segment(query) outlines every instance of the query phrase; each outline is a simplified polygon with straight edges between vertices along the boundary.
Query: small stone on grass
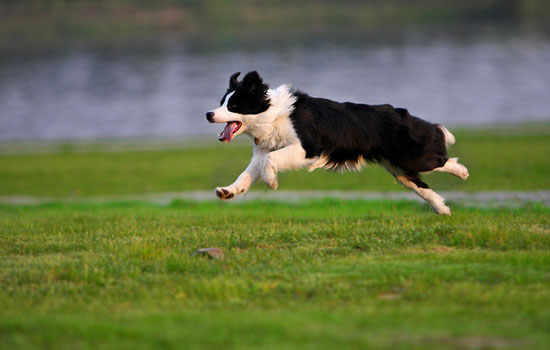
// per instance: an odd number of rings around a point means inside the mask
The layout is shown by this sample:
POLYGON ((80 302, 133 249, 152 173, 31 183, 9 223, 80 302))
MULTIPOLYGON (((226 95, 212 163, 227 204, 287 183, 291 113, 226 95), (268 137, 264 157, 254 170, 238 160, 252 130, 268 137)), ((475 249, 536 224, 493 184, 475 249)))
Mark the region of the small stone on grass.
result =
POLYGON ((379 294, 377 297, 378 299, 383 300, 395 300, 403 298, 401 294, 393 293, 386 293, 384 294, 379 294))
POLYGON ((219 248, 201 248, 196 251, 195 254, 206 256, 207 256, 212 259, 217 259, 221 260, 224 259, 224 255, 223 251, 219 248))

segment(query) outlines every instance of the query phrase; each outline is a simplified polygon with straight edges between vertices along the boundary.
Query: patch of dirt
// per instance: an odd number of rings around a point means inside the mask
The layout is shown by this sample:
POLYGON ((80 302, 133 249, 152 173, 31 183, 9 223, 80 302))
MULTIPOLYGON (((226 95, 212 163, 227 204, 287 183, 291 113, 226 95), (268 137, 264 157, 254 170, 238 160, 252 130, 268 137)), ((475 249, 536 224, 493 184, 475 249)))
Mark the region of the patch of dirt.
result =
POLYGON ((385 293, 377 295, 377 298, 381 300, 397 300, 402 298, 402 295, 397 293, 385 293))
POLYGON ((405 249, 404 252, 405 253, 413 254, 418 253, 434 252, 439 253, 444 253, 451 252, 456 250, 456 248, 446 246, 439 245, 435 246, 420 248, 415 248, 405 249))
POLYGON ((466 336, 464 337, 453 337, 431 338, 425 338, 420 342, 431 343, 436 343, 448 345, 450 349, 479 350, 514 349, 525 349, 530 344, 528 341, 521 339, 514 339, 499 337, 466 336))

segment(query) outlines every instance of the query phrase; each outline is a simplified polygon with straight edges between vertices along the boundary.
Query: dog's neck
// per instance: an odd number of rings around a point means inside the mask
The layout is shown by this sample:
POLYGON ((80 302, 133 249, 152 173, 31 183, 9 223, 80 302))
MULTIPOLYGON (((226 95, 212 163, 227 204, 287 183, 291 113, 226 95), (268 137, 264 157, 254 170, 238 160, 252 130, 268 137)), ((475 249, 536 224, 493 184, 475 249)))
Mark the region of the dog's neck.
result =
POLYGON ((263 118, 270 119, 274 121, 280 118, 288 117, 292 113, 294 109, 294 105, 296 101, 296 96, 292 92, 290 86, 285 84, 280 86, 273 90, 269 89, 267 93, 270 101, 270 108, 262 114, 264 114, 263 118))
POLYGON ((291 125, 289 116, 293 111, 296 100, 296 96, 291 91, 290 85, 282 85, 277 88, 267 92, 270 102, 270 106, 266 111, 251 118, 247 122, 248 129, 247 132, 257 145, 263 146, 270 149, 277 149, 295 141, 297 137, 291 125))

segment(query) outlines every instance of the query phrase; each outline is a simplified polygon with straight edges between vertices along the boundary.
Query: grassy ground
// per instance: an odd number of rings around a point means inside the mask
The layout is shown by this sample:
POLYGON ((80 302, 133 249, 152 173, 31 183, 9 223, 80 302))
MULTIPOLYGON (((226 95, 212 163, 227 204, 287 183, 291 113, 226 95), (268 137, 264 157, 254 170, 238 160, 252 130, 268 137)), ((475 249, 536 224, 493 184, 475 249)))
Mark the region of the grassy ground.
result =
MULTIPOLYGON (((15 147, 4 147, 0 160, 0 195, 81 196, 82 201, 34 205, 0 205, 0 349, 141 349, 212 348, 323 349, 346 348, 435 349, 548 349, 550 343, 550 209, 534 203, 518 208, 474 209, 451 203, 453 217, 434 216, 426 204, 400 201, 350 201, 320 200, 290 204, 258 201, 238 203, 175 201, 166 207, 142 202, 86 203, 88 196, 207 189, 231 182, 246 165, 250 152, 249 145, 237 144, 167 150, 106 152, 105 145, 83 151, 79 146, 67 145, 56 151, 44 148, 42 154, 20 154, 15 147), (225 260, 211 260, 193 253, 201 247, 219 247, 225 252, 225 260)), ((473 190, 537 190, 550 188, 550 139, 543 126, 531 133, 473 131, 456 133, 458 142, 450 154, 460 157, 470 169, 471 177, 466 183, 442 173, 425 177, 437 189, 473 190)), ((279 185, 284 189, 401 190, 388 174, 374 166, 360 173, 342 175, 321 171, 282 174, 279 185)))
MULTIPOLYGON (((247 165, 251 154, 250 145, 242 143, 232 144, 216 144, 210 147, 149 151, 108 152, 102 151, 76 152, 74 146, 67 145, 59 152, 48 154, 24 154, 0 155, 0 195, 77 196, 125 194, 195 190, 213 190, 216 186, 229 185, 247 165)), ((550 139, 546 126, 541 126, 542 134, 512 134, 493 132, 457 132, 457 145, 451 148, 450 155, 459 157, 469 169, 471 177, 465 182, 447 174, 436 173, 425 176, 426 182, 437 190, 529 190, 550 189, 550 139)), ((320 189, 398 191, 402 189, 388 173, 377 166, 369 166, 360 173, 337 174, 320 169, 312 173, 306 171, 282 173, 279 184, 281 189, 320 189)), ((253 189, 264 190, 266 185, 259 183, 253 189)))
POLYGON ((423 204, 404 202, 317 201, 298 204, 258 202, 235 204, 213 202, 199 203, 175 202, 166 208, 143 203, 79 204, 55 204, 36 206, 0 206, 0 349, 100 349, 289 348, 494 349, 524 348, 547 349, 550 344, 550 209, 535 205, 514 209, 472 209, 454 206, 453 217, 437 217, 423 204), (214 246, 224 249, 225 260, 213 260, 192 254, 197 248, 214 246))

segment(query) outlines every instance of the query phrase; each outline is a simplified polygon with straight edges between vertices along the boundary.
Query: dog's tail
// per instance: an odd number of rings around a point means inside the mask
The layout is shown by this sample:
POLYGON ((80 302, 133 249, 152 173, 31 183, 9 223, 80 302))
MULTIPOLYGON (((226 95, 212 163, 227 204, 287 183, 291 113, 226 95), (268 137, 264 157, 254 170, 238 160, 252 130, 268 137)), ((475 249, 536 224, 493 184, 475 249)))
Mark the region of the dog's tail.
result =
POLYGON ((443 133, 446 146, 446 148, 448 148, 456 142, 455 136, 445 127, 441 125, 438 126, 443 133))

